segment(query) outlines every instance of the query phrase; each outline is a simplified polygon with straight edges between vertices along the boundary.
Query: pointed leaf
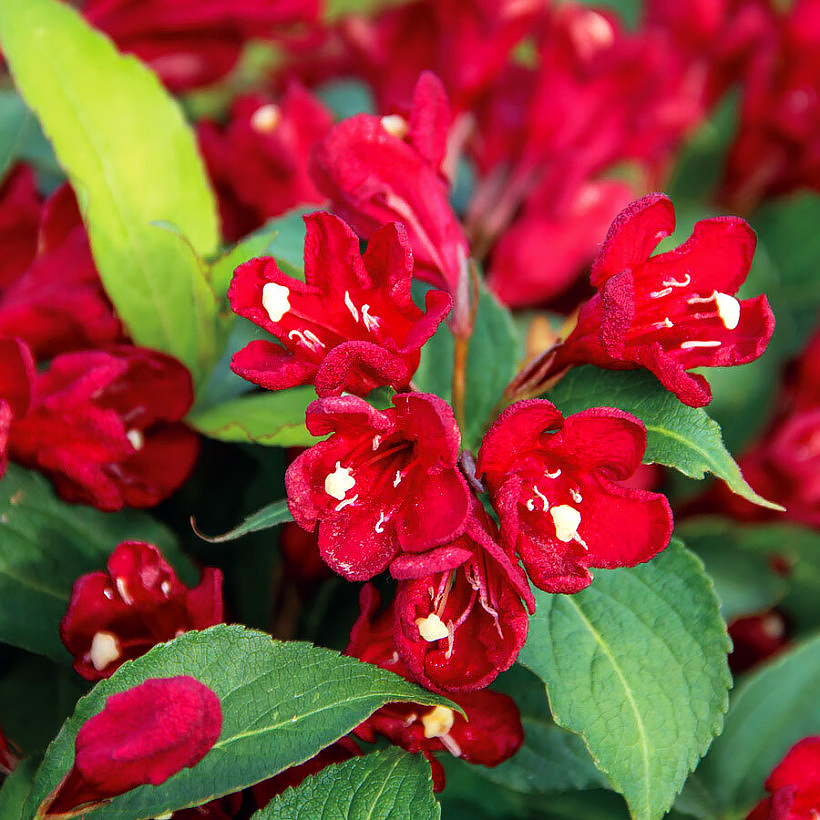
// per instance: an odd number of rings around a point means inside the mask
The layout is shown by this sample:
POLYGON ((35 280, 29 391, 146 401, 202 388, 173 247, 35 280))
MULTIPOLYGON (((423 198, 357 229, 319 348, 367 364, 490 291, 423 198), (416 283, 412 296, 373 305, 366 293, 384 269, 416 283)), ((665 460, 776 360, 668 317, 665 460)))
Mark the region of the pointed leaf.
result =
POLYGON ((723 443, 720 427, 700 408, 688 407, 663 388, 653 375, 644 371, 608 371, 590 365, 572 369, 547 396, 566 415, 592 407, 605 406, 618 408, 634 415, 644 422, 647 432, 647 446, 643 461, 673 467, 689 477, 699 479, 709 472, 724 481, 733 492, 762 507, 779 510, 783 508, 764 499, 751 488, 723 443))
POLYGON ((318 817, 341 818, 348 820, 439 820, 442 810, 433 795, 430 765, 422 755, 410 755, 399 749, 393 748, 331 766, 278 796, 264 809, 253 815, 252 820, 314 820, 318 817))
POLYGON ((729 642, 714 592, 699 560, 676 540, 652 562, 630 569, 598 570, 592 586, 573 596, 536 593, 537 611, 531 622, 529 636, 518 660, 544 680, 555 722, 581 735, 599 768, 627 801, 635 820, 656 820, 666 812, 686 778, 721 727, 728 700, 729 673, 726 658, 729 642))
POLYGON ((150 678, 191 675, 214 690, 221 699, 223 722, 220 738, 201 762, 192 769, 184 769, 158 787, 142 785, 86 816, 95 820, 118 820, 155 817, 183 807, 198 805, 220 795, 236 791, 304 761, 346 734, 384 703, 406 701, 454 706, 454 704, 378 667, 306 643, 276 641, 264 633, 222 624, 201 632, 191 631, 120 667, 111 678, 99 682, 89 694, 78 702, 75 712, 47 750, 23 813, 23 820, 32 820, 38 807, 73 764, 76 733, 87 719, 101 711, 108 695, 131 688, 150 678))
POLYGON ((286 500, 281 500, 266 506, 249 516, 235 528, 224 534, 210 537, 198 532, 199 537, 211 543, 221 543, 237 539, 247 534, 270 528, 286 522, 292 521, 293 519, 288 509, 286 500))

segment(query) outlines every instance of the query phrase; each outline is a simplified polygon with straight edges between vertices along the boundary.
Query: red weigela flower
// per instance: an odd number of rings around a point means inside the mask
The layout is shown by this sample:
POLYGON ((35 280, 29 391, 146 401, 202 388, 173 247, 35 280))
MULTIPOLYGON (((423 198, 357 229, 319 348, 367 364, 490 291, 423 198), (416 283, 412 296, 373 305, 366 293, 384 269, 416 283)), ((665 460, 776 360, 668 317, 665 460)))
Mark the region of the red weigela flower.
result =
POLYGON ((66 500, 92 504, 103 510, 152 506, 175 491, 192 470, 199 448, 198 436, 180 421, 193 403, 191 376, 179 362, 167 355, 141 348, 122 346, 101 350, 64 354, 53 359, 48 369, 36 375, 31 404, 26 415, 12 420, 10 435, 10 457, 47 473, 66 500))
POLYGON ((478 455, 477 474, 484 475, 500 520, 502 536, 518 550, 532 583, 550 593, 575 593, 589 585, 591 578, 589 567, 610 568, 635 565, 649 560, 668 545, 673 523, 668 501, 662 494, 620 486, 616 482, 629 478, 640 465, 647 441, 644 425, 626 412, 611 408, 594 408, 564 418, 551 402, 536 399, 512 405, 498 418, 485 437, 478 455))
POLYGON ((320 397, 347 391, 365 395, 376 387, 387 384, 399 389, 407 386, 419 363, 421 346, 432 336, 453 302, 445 292, 432 290, 427 293, 426 314, 412 303, 410 289, 414 261, 402 226, 393 223, 372 234, 365 255, 360 255, 358 238, 341 219, 325 212, 306 217, 307 232, 305 246, 305 283, 281 272, 273 258, 253 259, 237 268, 228 294, 233 310, 276 336, 282 345, 264 340, 254 341, 234 355, 231 366, 237 374, 268 389, 275 390, 313 382, 320 397))
POLYGON ((13 419, 24 417, 30 405, 32 384, 35 377, 35 365, 29 348, 20 340, 0 338, 0 477, 4 474, 8 457, 9 438, 13 419))
POLYGON ((391 569, 394 576, 404 580, 400 581, 396 597, 395 643, 400 656, 413 678, 432 690, 448 692, 464 692, 484 688, 515 661, 527 635, 529 618, 526 610, 535 611, 535 603, 524 573, 497 543, 497 528, 476 501, 464 535, 447 547, 442 547, 430 554, 397 558, 391 569), (435 552, 448 551, 449 566, 433 574, 424 566, 435 562, 435 552))
POLYGON ((747 820, 815 820, 820 812, 820 736, 805 737, 792 747, 783 760, 772 772, 765 784, 766 790, 770 792, 771 796, 762 800, 748 816, 747 820))
POLYGON ((3 248, 3 255, 0 261, 0 291, 14 282, 27 268, 36 252, 41 203, 33 170, 26 165, 19 165, 10 171, 0 186, 0 244, 3 248))
POLYGON ((219 697, 207 686, 188 675, 169 678, 153 678, 128 690, 109 696, 102 711, 87 721, 76 734, 74 766, 50 799, 46 815, 62 814, 87 804, 91 806, 145 784, 159 785, 184 768, 193 767, 206 755, 221 734, 222 715, 219 697))
POLYGON ((673 203, 663 194, 651 194, 631 204, 615 219, 592 270, 591 281, 599 292, 581 308, 576 328, 558 349, 548 371, 554 374, 570 364, 591 363, 610 369, 647 368, 684 403, 696 407, 707 405, 712 395, 704 376, 687 372, 695 367, 740 365, 755 360, 765 351, 774 329, 774 318, 765 295, 739 302, 734 295, 747 276, 757 240, 748 223, 738 217, 718 217, 697 222, 690 238, 676 249, 650 258, 653 248, 675 229, 673 203))
POLYGON ((332 435, 300 455, 288 469, 285 478, 289 508, 297 524, 312 531, 318 523, 320 554, 332 569, 350 580, 367 580, 385 569, 400 552, 421 553, 451 541, 464 531, 470 504, 469 489, 457 466, 460 436, 451 408, 442 399, 430 394, 411 393, 392 396, 394 406, 381 412, 354 395, 320 399, 307 407, 306 426, 314 436, 332 435))
POLYGON ((222 574, 218 569, 204 568, 199 584, 191 590, 181 582, 155 545, 141 542, 123 542, 116 547, 107 561, 107 572, 94 572, 82 576, 74 583, 68 609, 60 625, 60 635, 68 651, 75 657, 74 669, 88 681, 109 677, 124 662, 141 656, 155 645, 192 629, 203 629, 223 621, 222 574))

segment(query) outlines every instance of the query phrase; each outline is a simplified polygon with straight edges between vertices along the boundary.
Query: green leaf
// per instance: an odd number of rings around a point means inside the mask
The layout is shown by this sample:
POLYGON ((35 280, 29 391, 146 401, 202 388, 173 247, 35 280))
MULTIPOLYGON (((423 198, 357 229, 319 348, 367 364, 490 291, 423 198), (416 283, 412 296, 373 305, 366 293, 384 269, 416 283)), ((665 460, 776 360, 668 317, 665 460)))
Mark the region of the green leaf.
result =
POLYGON ((674 539, 667 549, 649 563, 630 569, 598 570, 591 586, 576 595, 550 595, 536 590, 537 610, 519 660, 545 682, 553 715, 558 724, 581 735, 600 770, 606 774, 615 789, 624 795, 634 818, 648 820, 662 817, 697 761, 721 727, 730 679, 726 658, 729 642, 714 592, 699 560, 674 539))
POLYGON ((570 370, 548 396, 565 415, 600 406, 615 407, 634 415, 644 422, 647 432, 647 446, 643 461, 673 467, 691 478, 702 479, 708 471, 723 480, 733 492, 763 507, 779 510, 783 508, 762 498, 748 485, 736 463, 723 444, 720 427, 700 408, 692 408, 682 403, 662 386, 653 375, 645 371, 610 371, 588 365, 570 370))
POLYGON ((195 410, 185 419, 200 432, 212 438, 233 442, 254 442, 259 444, 283 446, 311 446, 318 440, 308 432, 305 426, 305 409, 316 398, 314 389, 310 386, 271 392, 258 393, 248 396, 243 396, 204 410, 195 410))
POLYGON ((199 537, 211 543, 221 543, 237 539, 247 534, 271 528, 285 522, 293 521, 293 519, 288 509, 286 500, 280 500, 264 507, 252 515, 248 516, 242 523, 228 532, 218 536, 209 537, 198 532, 199 537))
POLYGON ((0 817, 10 820, 21 817, 24 803, 31 789, 35 772, 39 763, 39 758, 29 758, 20 762, 11 774, 2 783, 0 790, 0 817))
POLYGON ((104 568, 107 557, 118 543, 125 540, 142 540, 157 544, 172 564, 179 569, 187 580, 191 579, 192 569, 177 551, 173 535, 146 514, 134 511, 106 513, 78 504, 68 504, 56 498, 49 482, 37 474, 9 464, 5 477, 0 482, 0 641, 65 662, 71 659, 59 639, 58 625, 66 611, 73 583, 82 574, 104 568))
POLYGON ((519 709, 525 736, 523 745, 513 757, 492 768, 478 767, 477 772, 491 782, 520 792, 542 794, 608 786, 606 778, 596 769, 584 744, 578 736, 556 725, 550 716, 544 683, 517 663, 512 669, 500 676, 492 688, 510 695, 514 699, 519 709))
POLYGON ((199 383, 214 361, 208 340, 213 338, 217 304, 197 258, 212 255, 218 244, 216 204, 192 133, 174 100, 145 66, 133 57, 120 55, 106 37, 94 29, 71 7, 56 0, 5 0, 0 6, 0 41, 20 92, 31 108, 35 111, 75 189, 89 231, 93 252, 103 283, 135 342, 173 354, 187 365, 199 383), (153 224, 163 222, 173 223, 187 242, 153 224))
MULTIPOLYGON (((490 416, 515 372, 523 354, 523 346, 510 311, 482 286, 473 334, 470 340, 466 378, 466 425, 462 432, 464 447, 476 450, 491 420, 490 416)), ((452 400, 453 340, 450 330, 443 324, 422 350, 420 366, 412 381, 422 390, 435 393, 448 401, 452 400)))
POLYGON ((314 820, 318 817, 351 820, 438 820, 441 816, 441 808, 433 796, 430 764, 422 755, 410 755, 399 749, 393 748, 329 766, 316 775, 307 778, 302 784, 279 795, 264 809, 254 814, 252 820, 314 820))
POLYGON ((0 94, 0 181, 4 176, 11 165, 19 160, 27 161, 39 169, 53 175, 60 173, 51 146, 45 138, 36 120, 18 94, 12 90, 2 90, 0 94))
POLYGON ((273 641, 266 633, 220 624, 202 632, 190 631, 119 668, 111 678, 99 682, 77 705, 76 710, 46 752, 22 818, 30 820, 42 802, 71 767, 74 757, 74 744, 79 728, 92 716, 101 711, 108 695, 134 687, 149 678, 191 675, 215 691, 221 699, 223 723, 219 740, 197 767, 183 770, 158 787, 142 786, 87 815, 97 820, 153 817, 239 790, 306 760, 347 733, 385 703, 407 701, 428 704, 454 704, 378 667, 306 643, 273 641))
POLYGON ((715 802, 723 811, 722 817, 744 817, 748 811, 764 794, 764 781, 794 743, 806 736, 820 734, 820 700, 817 696, 817 684, 820 679, 820 635, 808 641, 747 678, 733 695, 723 732, 713 745, 697 772, 698 779, 709 791, 715 802))

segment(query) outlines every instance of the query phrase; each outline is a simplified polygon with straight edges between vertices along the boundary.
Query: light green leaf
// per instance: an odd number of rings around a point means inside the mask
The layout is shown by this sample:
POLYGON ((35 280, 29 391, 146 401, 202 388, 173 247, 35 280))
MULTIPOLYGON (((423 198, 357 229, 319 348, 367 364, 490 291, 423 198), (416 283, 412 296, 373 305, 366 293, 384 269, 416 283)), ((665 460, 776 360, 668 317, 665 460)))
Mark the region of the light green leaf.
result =
POLYGON ((292 521, 293 519, 288 509, 286 500, 281 500, 266 506, 249 516, 240 524, 228 532, 218 536, 211 537, 198 533, 199 537, 211 543, 221 543, 237 539, 247 534, 270 528, 286 522, 292 521))
POLYGON ((715 742, 697 772, 697 778, 708 790, 723 813, 719 817, 744 818, 750 809, 764 794, 764 781, 794 743, 806 736, 820 734, 820 700, 817 696, 817 686, 820 679, 820 637, 815 637, 747 678, 733 695, 722 735, 715 742))
POLYGON ((653 375, 645 371, 610 371, 587 365, 570 371, 548 395, 565 416, 591 407, 606 406, 624 410, 642 420, 647 430, 647 446, 643 461, 673 467, 691 478, 702 479, 708 471, 723 480, 733 492, 763 507, 779 510, 783 508, 762 498, 748 485, 736 463, 723 444, 720 427, 700 408, 692 408, 682 403, 662 386, 653 375))
POLYGON ((69 5, 53 0, 5 0, 0 6, 0 40, 21 95, 36 113, 76 191, 89 232, 94 255, 104 286, 135 342, 170 353, 186 363, 199 383, 214 361, 206 342, 213 337, 217 304, 197 259, 214 253, 218 240, 216 205, 192 132, 176 103, 150 71, 135 58, 119 54, 108 39, 94 29, 69 5), (171 222, 190 244, 181 243, 178 236, 151 223, 171 222))
POLYGON ((326 649, 299 642, 277 642, 264 633, 222 624, 201 632, 191 631, 120 667, 111 678, 99 682, 89 694, 78 702, 75 712, 47 750, 22 817, 29 820, 73 764, 76 733, 89 718, 101 711, 108 695, 131 688, 150 678, 191 675, 215 691, 221 700, 223 719, 221 736, 205 758, 192 769, 184 769, 159 787, 143 786, 129 792, 87 815, 95 820, 123 820, 154 817, 184 807, 198 805, 220 795, 236 791, 304 761, 351 730, 385 703, 406 701, 455 706, 440 696, 434 695, 392 673, 326 649))
POLYGON ((58 625, 65 613, 74 581, 82 574, 104 568, 107 558, 119 542, 126 540, 141 540, 157 544, 171 563, 190 581, 193 573, 191 566, 178 551, 172 534, 146 514, 135 511, 104 513, 83 505, 66 503, 56 498, 49 482, 39 475, 9 464, 6 475, 0 480, 0 640, 62 662, 72 660, 59 639, 58 625))
POLYGON ((536 590, 537 612, 531 620, 529 636, 518 660, 545 681, 553 716, 558 724, 581 735, 600 770, 606 774, 615 789, 624 795, 636 820, 661 818, 720 728, 728 701, 729 674, 726 658, 729 642, 714 592, 699 560, 675 540, 653 561, 630 569, 598 570, 591 586, 575 595, 550 595, 536 590))
POLYGON ((316 397, 312 387, 308 386, 272 392, 257 393, 240 397, 204 410, 195 410, 185 420, 206 436, 224 441, 241 442, 253 442, 266 445, 288 446, 311 446, 318 440, 308 432, 305 426, 305 409, 316 397))
POLYGON ((410 755, 399 749, 393 748, 331 766, 278 796, 264 809, 254 814, 252 820, 314 820, 318 817, 342 820, 439 820, 442 809, 433 796, 430 765, 422 755, 410 755))

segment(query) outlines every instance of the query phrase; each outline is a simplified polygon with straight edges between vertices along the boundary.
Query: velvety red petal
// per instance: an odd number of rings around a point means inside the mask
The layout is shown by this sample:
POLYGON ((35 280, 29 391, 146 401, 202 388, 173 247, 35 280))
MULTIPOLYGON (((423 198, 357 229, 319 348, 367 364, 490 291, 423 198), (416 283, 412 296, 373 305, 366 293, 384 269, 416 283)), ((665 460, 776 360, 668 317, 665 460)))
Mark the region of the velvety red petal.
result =
POLYGON ((316 363, 299 349, 292 353, 275 343, 264 340, 254 340, 234 354, 231 361, 231 370, 243 378, 269 390, 278 390, 313 383, 318 367, 316 363))
POLYGON ((447 140, 451 117, 449 102, 443 85, 437 76, 431 71, 423 71, 415 87, 409 125, 409 140, 419 153, 433 169, 439 169, 444 159, 447 149, 447 140))
POLYGON ((461 565, 472 556, 472 552, 455 544, 448 544, 421 554, 402 554, 395 558, 390 566, 390 573, 396 580, 413 580, 453 569, 461 565))
POLYGON ((304 257, 305 263, 305 280, 308 285, 317 287, 323 292, 341 294, 346 289, 366 289, 372 286, 370 276, 360 254, 358 237, 348 224, 335 215, 325 212, 318 212, 304 217, 306 232, 304 257))
POLYGON ((317 394, 320 398, 342 394, 343 390, 358 394, 365 394, 382 385, 390 385, 396 389, 401 389, 407 387, 418 363, 419 354, 403 357, 394 354, 379 345, 363 341, 349 341, 334 347, 324 358, 316 371, 314 382, 317 394))
POLYGON ((28 347, 18 339, 0 339, 0 399, 6 402, 10 414, 19 418, 26 414, 30 404, 32 387, 35 375, 35 368, 33 358, 28 347))

